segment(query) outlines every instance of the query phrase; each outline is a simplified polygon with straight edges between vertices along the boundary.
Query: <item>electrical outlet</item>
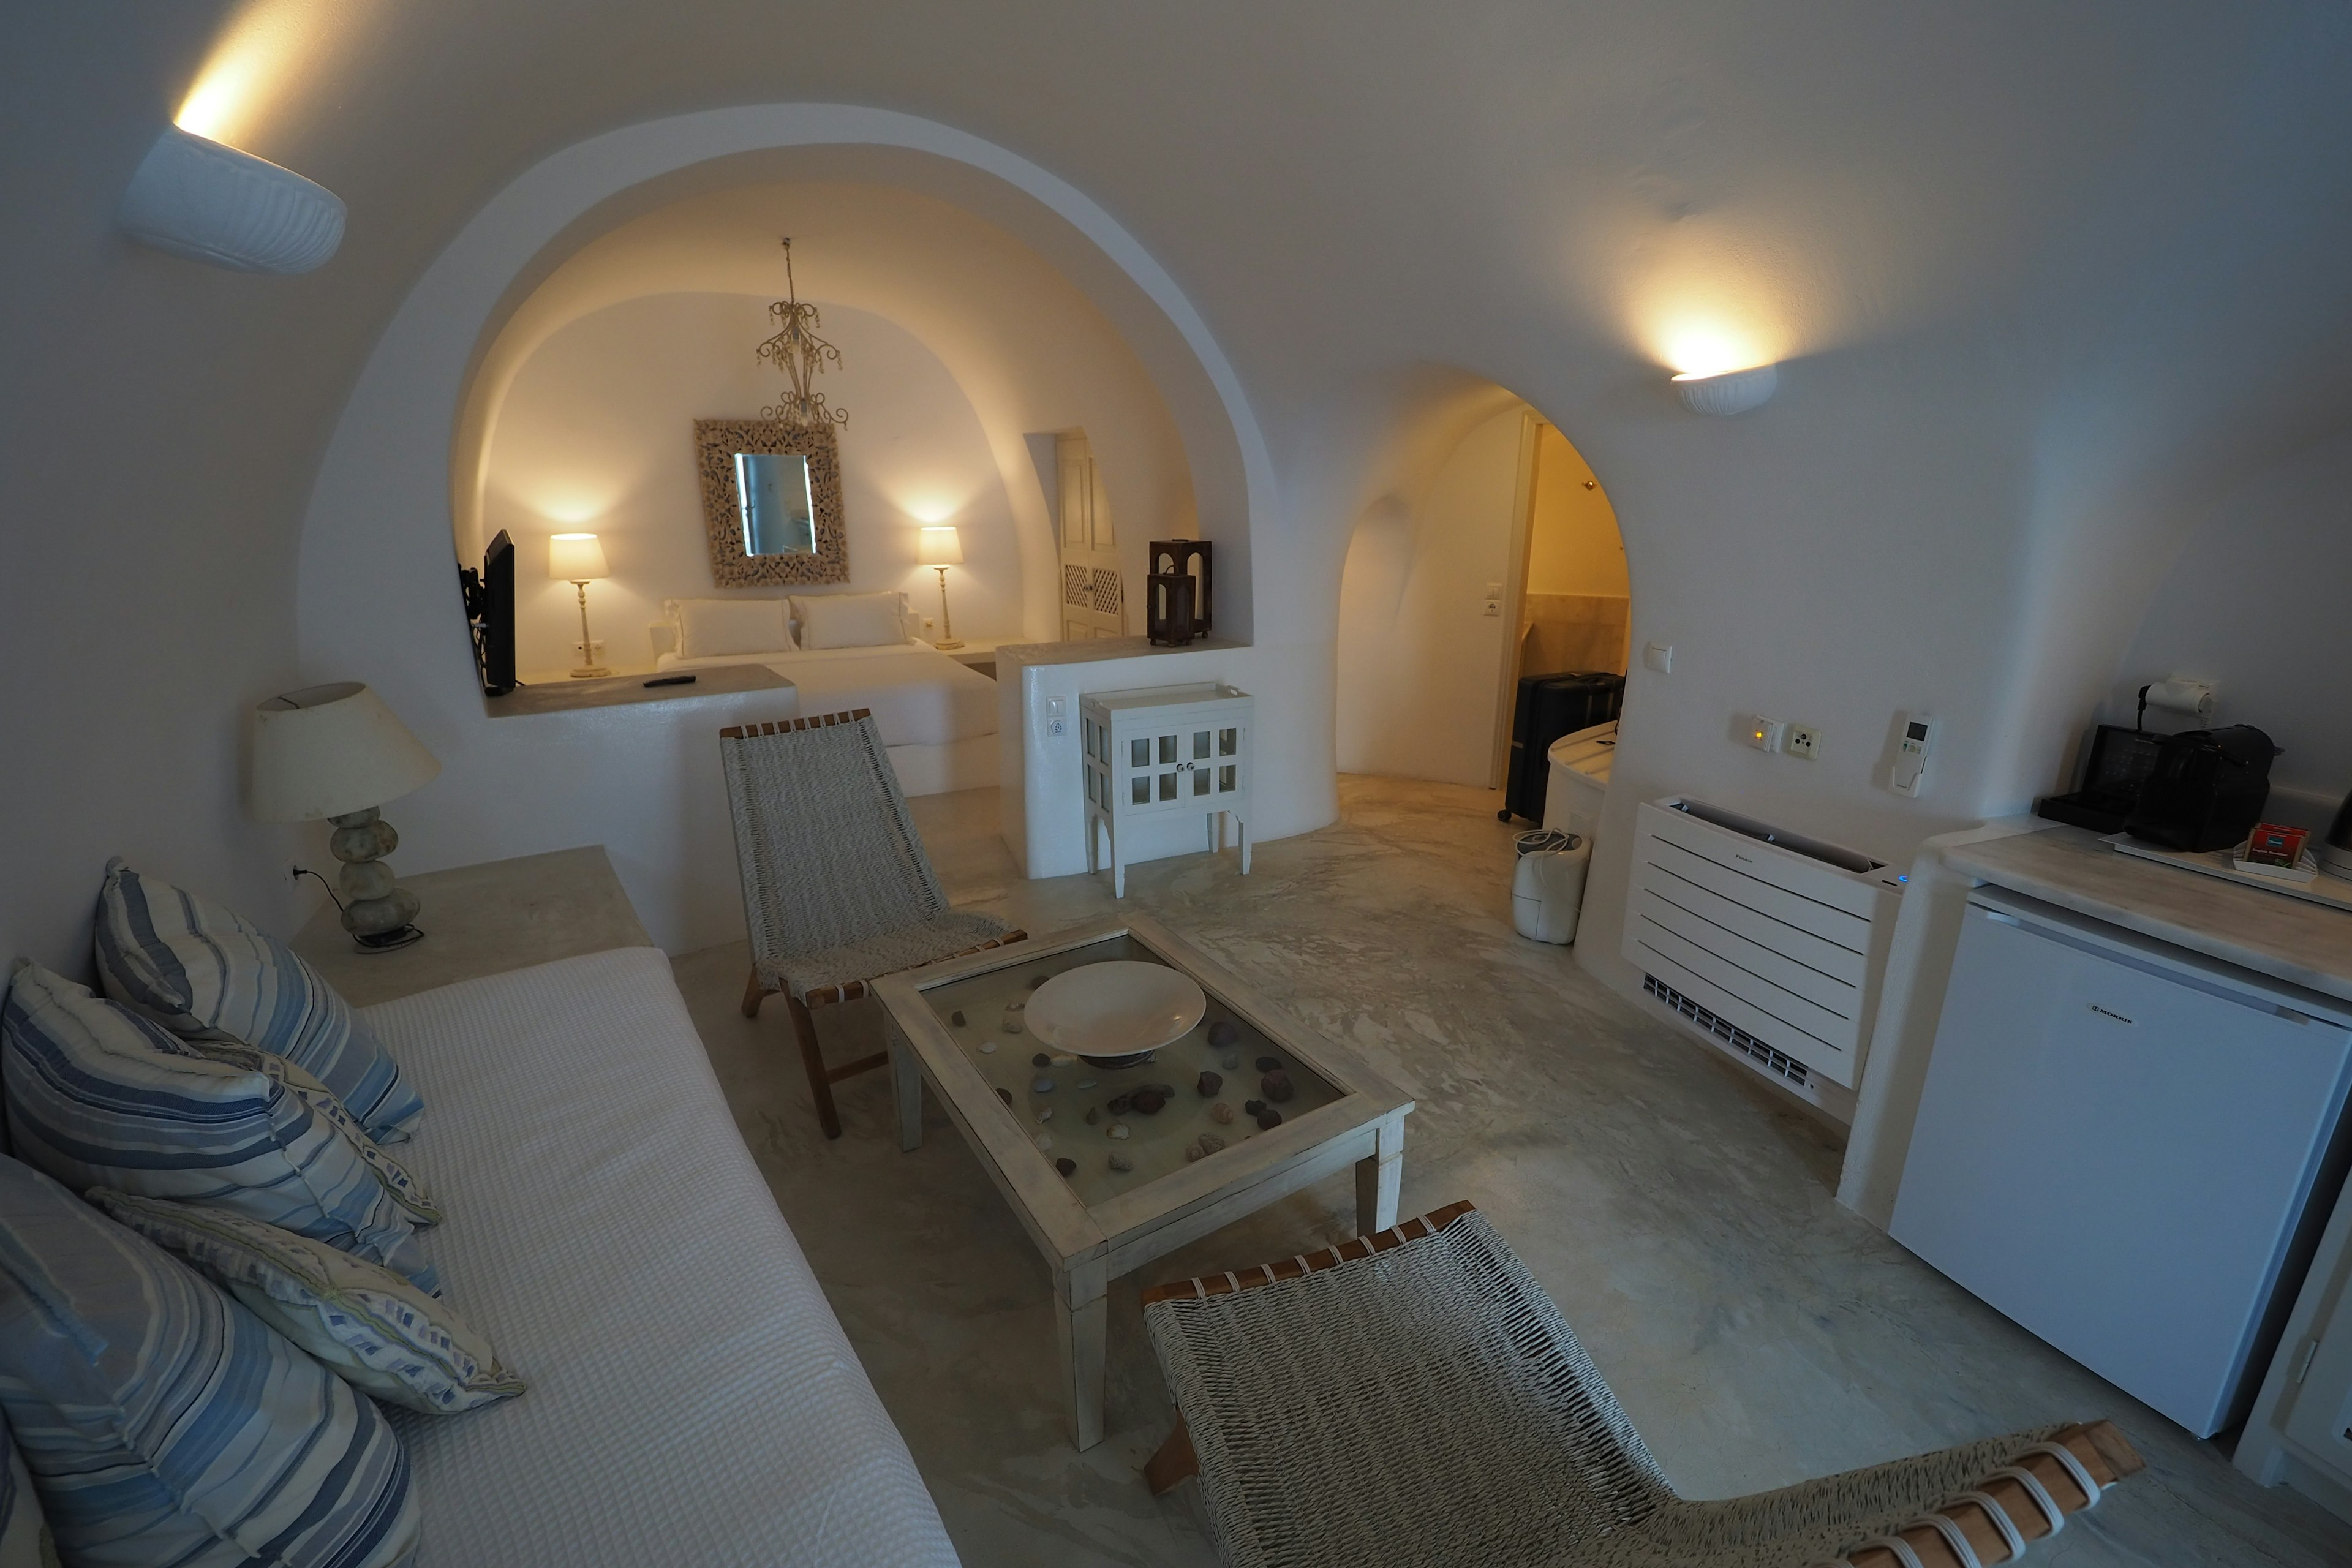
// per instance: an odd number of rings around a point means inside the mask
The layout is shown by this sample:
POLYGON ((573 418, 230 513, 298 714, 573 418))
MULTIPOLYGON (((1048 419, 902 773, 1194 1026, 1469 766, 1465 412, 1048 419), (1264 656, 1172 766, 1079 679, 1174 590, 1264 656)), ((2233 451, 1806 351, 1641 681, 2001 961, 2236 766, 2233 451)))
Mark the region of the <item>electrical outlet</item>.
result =
POLYGON ((1067 696, 1047 696, 1044 704, 1044 731, 1046 739, 1060 739, 1069 734, 1067 696))
POLYGON ((1810 761, 1817 758, 1818 732, 1808 727, 1792 725, 1787 731, 1783 748, 1787 754, 1810 761))
POLYGON ((1482 616, 1491 618, 1498 618, 1501 615, 1502 606, 1499 598, 1490 597, 1483 601, 1482 616))

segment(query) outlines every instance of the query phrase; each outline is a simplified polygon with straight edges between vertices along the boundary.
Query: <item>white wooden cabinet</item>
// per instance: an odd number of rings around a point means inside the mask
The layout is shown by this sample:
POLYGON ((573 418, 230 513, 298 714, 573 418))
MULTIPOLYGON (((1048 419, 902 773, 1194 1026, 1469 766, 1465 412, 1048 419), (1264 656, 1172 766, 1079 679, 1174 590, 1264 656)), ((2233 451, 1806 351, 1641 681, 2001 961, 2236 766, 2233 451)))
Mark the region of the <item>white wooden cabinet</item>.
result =
POLYGON ((1198 814, 1203 817, 1208 852, 1221 850, 1225 820, 1234 823, 1244 875, 1249 871, 1248 815, 1254 761, 1252 751, 1253 697, 1233 687, 1209 683, 1081 694, 1080 710, 1089 871, 1099 869, 1099 851, 1108 841, 1115 896, 1123 898, 1125 855, 1120 846, 1133 827, 1153 819, 1198 814))
POLYGON ((2284 1483, 2315 1500, 2346 1521, 2352 1521, 2352 1184, 2347 1184, 2334 1210, 2233 1455, 2237 1468, 2265 1486, 2284 1483))

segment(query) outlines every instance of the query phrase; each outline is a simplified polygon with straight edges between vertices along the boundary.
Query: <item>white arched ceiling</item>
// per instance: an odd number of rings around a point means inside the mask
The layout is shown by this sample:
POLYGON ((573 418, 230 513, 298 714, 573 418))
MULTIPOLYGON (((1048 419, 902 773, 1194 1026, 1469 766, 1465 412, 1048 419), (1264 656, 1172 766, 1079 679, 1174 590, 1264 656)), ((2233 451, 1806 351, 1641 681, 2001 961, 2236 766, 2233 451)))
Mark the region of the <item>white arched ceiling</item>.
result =
POLYGON ((1146 539, 1193 531, 1196 510, 1183 439, 1140 360, 1087 295, 1039 255, 992 223, 942 198, 900 186, 824 181, 733 186, 700 192, 631 219, 578 248, 519 302, 479 358, 458 424, 451 466, 455 531, 461 553, 478 555, 488 437, 514 374, 551 334, 587 315, 648 294, 702 292, 779 296, 783 289, 780 235, 794 236, 793 268, 802 298, 877 314, 914 333, 954 374, 983 426, 1020 527, 1029 637, 1057 636, 1058 557, 1045 498, 1024 437, 1033 433, 1086 429, 1100 463, 1133 589, 1139 592, 1146 539))
MULTIPOLYGON (((14 665, 46 672, 8 693, 10 731, 43 740, 0 784, 15 872, 4 895, 11 946, 66 961, 106 853, 124 846, 255 909, 288 910, 275 833, 247 823, 236 803, 236 713, 299 679, 296 617, 327 653, 462 689, 462 663, 364 601, 446 592, 448 490, 446 461, 467 365, 501 301, 451 298, 446 267, 488 267, 523 295, 573 248, 646 208, 585 196, 617 127, 675 127, 784 100, 890 106, 941 139, 923 170, 772 168, 751 178, 863 180, 931 191, 1015 234, 1085 290, 1149 368, 1185 442, 1204 531, 1247 526, 1259 647, 1278 639, 1328 666, 1341 562, 1372 461, 1432 363, 1513 389, 1571 437, 1613 498, 1639 587, 1635 638, 1678 645, 1672 678, 1634 670, 1622 793, 1709 793, 1884 854, 2046 788, 2192 521, 2281 455, 2352 426, 2352 311, 2338 258, 2352 248, 2352 14, 2336 5, 2137 0, 1875 8, 1846 1, 1580 0, 1073 7, 1058 0, 806 8, 715 0, 688 7, 486 5, 478 0, 198 0, 165 8, 98 0, 0 11, 0 94, 26 132, 0 172, 11 223, 0 228, 0 459, 12 569, 0 577, 14 665), (226 274, 134 247, 113 223, 130 174, 184 97, 226 80, 218 135, 323 182, 350 204, 348 238, 327 268, 289 279, 226 274), (1739 420, 1696 420, 1666 396, 1662 368, 1715 338, 1789 362, 1776 402, 1739 420), (1916 705, 1949 721, 1927 798, 1889 796, 1872 765, 1892 710, 1916 705), (1724 720, 1748 703, 1822 728, 1825 750, 1811 768, 1730 748, 1724 720), (362 498, 329 443, 438 453, 432 482, 362 498), (539 226, 474 227, 521 191, 539 226), (349 635, 321 643, 315 628, 358 599, 349 635)), ((622 172, 643 189, 714 153, 658 131, 622 172)), ((1594 901, 1618 897, 1605 825, 1594 901)))

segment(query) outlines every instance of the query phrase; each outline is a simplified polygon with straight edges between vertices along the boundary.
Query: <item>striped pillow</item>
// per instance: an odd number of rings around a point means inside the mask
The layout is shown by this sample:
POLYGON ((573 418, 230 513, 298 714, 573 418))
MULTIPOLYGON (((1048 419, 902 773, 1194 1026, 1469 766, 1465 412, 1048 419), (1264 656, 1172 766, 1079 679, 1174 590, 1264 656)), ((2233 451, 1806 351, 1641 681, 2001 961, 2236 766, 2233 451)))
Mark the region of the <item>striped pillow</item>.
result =
POLYGON ((418 1250, 412 1232, 440 1215, 406 1171, 367 1140, 316 1079, 267 1052, 222 1041, 205 1048, 240 1059, 217 1060, 151 1022, 43 969, 26 963, 0 1008, 0 1077, 12 1146, 19 1158, 80 1190, 94 1186, 211 1205, 251 1215, 392 1268, 436 1294, 438 1281, 418 1250))
POLYGON ((118 857, 109 863, 97 910, 95 952, 102 987, 109 996, 195 1043, 225 1037, 283 1057, 324 1083, 375 1142, 405 1140, 424 1106, 392 1058, 328 983, 282 942, 220 907, 163 882, 141 878, 118 857))
POLYGON ((383 1401, 437 1415, 462 1413, 524 1392, 524 1382, 499 1363, 488 1342, 441 1304, 389 1270, 278 1227, 225 1211, 93 1189, 86 1195, 117 1221, 183 1258, 225 1288, 256 1315, 363 1392, 383 1401))
POLYGON ((5 1465, 0 1465, 0 1568, 54 1568, 57 1562, 53 1542, 25 1463, 6 1430, 5 1420, 0 1420, 0 1450, 5 1450, 5 1465))
POLYGON ((169 1563, 189 1568, 246 1568, 258 1562, 299 1568, 388 1568, 411 1562, 420 1533, 407 1458, 380 1412, 201 1276, 21 1163, 0 1157, 0 1405, 37 1485, 61 1557, 79 1568, 120 1568, 169 1563))

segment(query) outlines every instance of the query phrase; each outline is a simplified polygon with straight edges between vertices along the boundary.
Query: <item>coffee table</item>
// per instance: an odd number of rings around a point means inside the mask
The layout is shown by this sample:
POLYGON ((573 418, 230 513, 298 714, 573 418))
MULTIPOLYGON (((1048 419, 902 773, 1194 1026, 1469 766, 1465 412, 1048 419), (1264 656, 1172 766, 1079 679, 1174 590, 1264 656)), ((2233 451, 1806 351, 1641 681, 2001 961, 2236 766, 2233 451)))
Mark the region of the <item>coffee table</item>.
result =
POLYGON ((1356 1230, 1369 1235, 1396 1223, 1404 1121, 1414 1102, 1332 1043, 1316 1035, 1173 933, 1145 917, 1112 917, 1001 949, 887 976, 873 987, 885 1007, 902 1149, 920 1146, 923 1086, 927 1081, 1053 1270, 1071 1440, 1082 1450, 1102 1440, 1108 1281, 1350 1164, 1356 1168, 1356 1230), (1209 1001, 1202 1025, 1142 1064, 1109 1070, 1044 1046, 1025 1027, 1026 998, 1045 978, 1108 959, 1169 964, 1198 981, 1209 1001), (1152 1085, 1173 1090, 1156 1112, 1136 1092, 1152 1085), (1259 1058, 1272 1058, 1288 1082, 1266 1085, 1259 1058), (1244 1109, 1252 1101, 1276 1114, 1265 1119, 1244 1109), (1205 1072, 1223 1081, 1204 1095, 1205 1072))

